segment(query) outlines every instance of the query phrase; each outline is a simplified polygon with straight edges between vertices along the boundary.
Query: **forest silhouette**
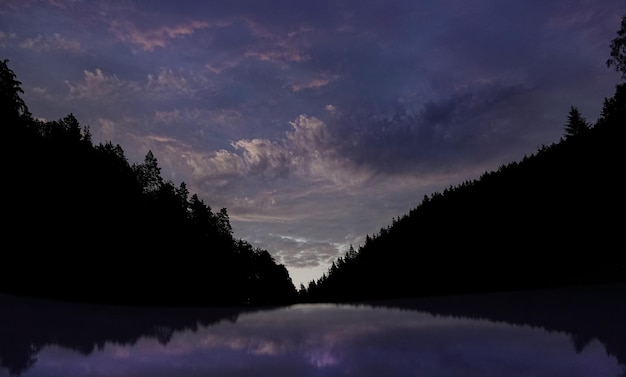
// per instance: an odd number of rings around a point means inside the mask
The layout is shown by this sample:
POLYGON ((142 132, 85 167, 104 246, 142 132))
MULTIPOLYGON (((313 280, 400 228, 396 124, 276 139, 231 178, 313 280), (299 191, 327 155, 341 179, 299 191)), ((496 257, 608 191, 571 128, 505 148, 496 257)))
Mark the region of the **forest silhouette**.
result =
MULTIPOLYGON (((478 179, 470 180, 423 197, 422 203, 375 234, 366 236, 365 243, 356 250, 353 246, 318 279, 299 289, 300 299, 308 302, 343 301, 520 290, 564 286, 626 282, 626 250, 623 239, 625 200, 622 178, 626 157, 623 152, 626 123, 626 83, 617 83, 613 97, 604 99, 601 115, 594 125, 588 122, 575 106, 571 107, 564 124, 564 137, 549 146, 543 145, 536 152, 518 161, 502 165, 495 171, 486 172, 478 179)), ((622 16, 620 29, 610 45, 610 57, 605 63, 620 73, 622 80, 626 80, 626 16, 622 16)))
MULTIPOLYGON (((3 273, 0 277, 0 292, 78 301, 133 304, 202 305, 286 304, 296 302, 342 301, 528 289, 561 286, 626 282, 626 252, 623 246, 624 195, 622 181, 625 158, 623 149, 626 120, 626 83, 617 83, 613 97, 604 99, 601 117, 591 125, 573 105, 564 123, 564 136, 557 142, 539 148, 537 152, 481 176, 424 197, 420 205, 365 240, 364 244, 337 259, 323 276, 296 290, 284 265, 276 263, 270 253, 234 237, 226 208, 215 212, 183 184, 162 179, 157 158, 149 151, 142 163, 129 163, 121 147, 110 142, 94 145, 89 131, 71 114, 54 122, 34 119, 22 97, 21 84, 5 60, 0 63, 0 114, 5 130, 2 160, 5 164, 5 188, 3 196, 3 273)), ((626 76, 626 15, 616 38, 611 42, 611 56, 606 64, 626 76)))
POLYGON ((6 59, 0 65, 1 116, 5 131, 3 152, 5 187, 3 198, 3 238, 5 245, 2 255, 3 272, 0 276, 0 292, 77 301, 141 305, 230 305, 292 303, 297 292, 284 265, 277 264, 268 251, 257 248, 245 241, 234 238, 226 208, 215 212, 195 194, 191 196, 184 182, 178 186, 162 178, 156 157, 149 150, 143 163, 129 164, 121 147, 110 142, 94 145, 88 130, 71 114, 57 121, 44 122, 33 118, 20 95, 22 90, 6 59))
POLYGON ((519 161, 500 166, 496 171, 486 172, 479 179, 468 181, 424 197, 420 205, 376 234, 367 236, 364 244, 357 251, 351 246, 344 256, 337 259, 322 277, 299 289, 303 301, 347 301, 368 299, 531 289, 561 286, 626 282, 626 252, 623 241, 625 200, 621 177, 626 161, 623 149, 626 121, 626 84, 618 84, 614 97, 605 99, 602 115, 593 126, 581 117, 576 108, 572 107, 565 127, 567 135, 557 143, 539 148, 537 152, 519 161))

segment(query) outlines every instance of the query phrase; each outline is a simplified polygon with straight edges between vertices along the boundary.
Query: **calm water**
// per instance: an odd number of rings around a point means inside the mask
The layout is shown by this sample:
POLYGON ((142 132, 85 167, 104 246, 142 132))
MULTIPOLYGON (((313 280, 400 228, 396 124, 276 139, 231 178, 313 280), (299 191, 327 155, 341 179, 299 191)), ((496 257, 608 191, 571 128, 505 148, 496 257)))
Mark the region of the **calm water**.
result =
POLYGON ((83 305, 20 299, 0 295, 0 376, 362 376, 567 376, 612 377, 625 376, 626 354, 626 291, 622 286, 612 289, 562 290, 501 295, 486 295, 410 300, 362 305, 298 305, 264 310, 132 308, 83 305))

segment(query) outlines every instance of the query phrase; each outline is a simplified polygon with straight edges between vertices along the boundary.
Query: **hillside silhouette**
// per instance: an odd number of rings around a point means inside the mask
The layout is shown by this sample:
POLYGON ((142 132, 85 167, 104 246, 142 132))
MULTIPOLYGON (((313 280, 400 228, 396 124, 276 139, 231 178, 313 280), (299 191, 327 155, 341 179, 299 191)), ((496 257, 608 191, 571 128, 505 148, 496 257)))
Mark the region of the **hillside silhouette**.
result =
MULTIPOLYGON (((564 136, 556 143, 541 146, 536 153, 483 174, 479 179, 470 180, 424 197, 421 204, 377 233, 366 237, 365 243, 356 250, 351 246, 344 256, 337 259, 323 276, 300 288, 301 299, 305 301, 344 301, 516 290, 564 286, 626 282, 626 250, 623 240, 625 200, 622 178, 626 160, 624 146, 626 122, 626 83, 619 83, 612 98, 605 98, 601 115, 595 124, 588 122, 573 105, 564 122, 564 136)), ((611 56, 606 65, 615 68, 626 80, 626 15, 617 36, 611 43, 611 56)))
POLYGON ((121 147, 110 142, 95 145, 88 130, 71 114, 56 121, 42 121, 34 119, 21 97, 21 85, 5 59, 0 64, 0 112, 4 133, 2 151, 4 186, 2 197, 2 272, 0 276, 0 292, 76 301, 145 305, 229 305, 286 303, 294 301, 296 290, 285 267, 276 263, 269 253, 233 236, 226 208, 215 212, 195 194, 191 195, 184 182, 177 186, 161 177, 157 159, 151 151, 146 154, 144 162, 132 164, 128 162, 121 147))
POLYGON ((603 115, 594 126, 549 146, 545 146, 520 161, 501 166, 498 170, 484 173, 479 179, 468 181, 423 198, 421 204, 376 234, 366 237, 365 243, 357 251, 353 248, 335 262, 321 278, 300 289, 301 297, 307 301, 340 301, 541 288, 560 286, 626 282, 626 251, 623 238, 625 201, 622 178, 626 157, 623 152, 626 121, 626 84, 616 87, 615 96, 606 100, 603 115))

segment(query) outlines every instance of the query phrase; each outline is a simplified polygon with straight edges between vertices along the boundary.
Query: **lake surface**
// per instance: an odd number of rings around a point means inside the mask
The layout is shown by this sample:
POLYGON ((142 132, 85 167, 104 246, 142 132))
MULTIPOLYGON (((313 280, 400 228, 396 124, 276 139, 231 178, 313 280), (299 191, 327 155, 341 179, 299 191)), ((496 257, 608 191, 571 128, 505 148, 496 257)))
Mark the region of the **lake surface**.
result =
POLYGON ((138 308, 74 304, 0 296, 0 376, 378 376, 568 376, 611 377, 626 376, 626 287, 611 286, 510 293, 426 298, 400 301, 353 304, 304 304, 275 308, 254 309, 220 308, 206 309, 138 308))

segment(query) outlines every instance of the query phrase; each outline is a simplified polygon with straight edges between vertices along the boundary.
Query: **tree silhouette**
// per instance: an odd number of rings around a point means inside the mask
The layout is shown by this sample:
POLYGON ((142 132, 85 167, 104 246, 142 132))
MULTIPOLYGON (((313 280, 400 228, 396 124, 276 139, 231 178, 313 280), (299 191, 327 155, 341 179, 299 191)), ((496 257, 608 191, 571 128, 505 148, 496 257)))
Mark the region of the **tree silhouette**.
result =
POLYGON ((8 59, 0 61, 0 115, 4 121, 13 121, 22 116, 29 117, 31 115, 25 103, 20 96, 23 92, 21 86, 21 82, 16 79, 16 75, 8 66, 8 59))
POLYGON ((0 197, 2 227, 0 234, 6 245, 0 253, 3 268, 0 277, 0 292, 70 300, 140 305, 147 304, 170 305, 233 305, 293 302, 297 293, 285 267, 276 263, 266 251, 254 248, 246 242, 235 240, 226 208, 215 213, 194 194, 189 200, 190 193, 184 181, 177 187, 171 180, 163 180, 156 156, 149 150, 142 163, 130 166, 121 147, 110 142, 94 146, 88 128, 83 128, 72 113, 56 121, 41 121, 33 119, 20 95, 22 91, 15 75, 4 60, 0 66, 0 116, 9 131, 0 155, 5 164, 5 190, 0 197))
POLYGON ((613 246, 620 243, 623 223, 614 217, 626 210, 626 199, 621 189, 619 174, 626 162, 622 151, 626 130, 626 83, 616 86, 614 97, 605 99, 601 116, 592 127, 575 107, 571 107, 566 126, 566 137, 527 156, 520 161, 502 165, 497 170, 484 173, 479 179, 462 183, 424 197, 420 205, 371 236, 367 235, 364 243, 355 254, 351 249, 345 258, 338 259, 321 278, 310 282, 305 292, 301 287, 300 297, 306 301, 331 301, 340 302, 479 292, 522 290, 560 286, 589 285, 626 282, 626 252, 613 246))
POLYGON ((590 126, 591 126, 586 120, 580 113, 576 107, 572 106, 569 112, 568 117, 568 121, 565 127, 565 134, 566 138, 581 134, 589 130, 590 126))
POLYGON ((150 149, 146 155, 143 164, 134 164, 133 169, 136 173, 139 181, 143 188, 144 192, 149 193, 157 192, 163 183, 163 180, 160 174, 161 171, 156 158, 150 149))
POLYGON ((610 58, 605 62, 609 68, 613 66, 617 72, 621 72, 622 79, 626 79, 626 15, 623 15, 621 19, 621 27, 617 32, 617 36, 612 41, 610 45, 610 58))

